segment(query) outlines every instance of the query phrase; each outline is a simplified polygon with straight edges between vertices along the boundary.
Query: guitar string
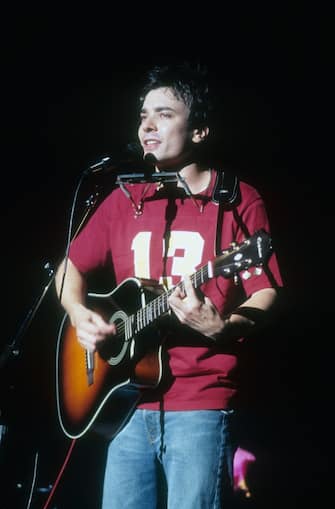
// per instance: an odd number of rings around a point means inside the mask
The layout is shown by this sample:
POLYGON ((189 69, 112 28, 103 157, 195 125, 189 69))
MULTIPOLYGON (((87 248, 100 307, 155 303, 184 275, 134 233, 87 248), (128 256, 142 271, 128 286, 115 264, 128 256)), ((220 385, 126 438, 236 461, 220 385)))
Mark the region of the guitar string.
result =
MULTIPOLYGON (((185 291, 184 282, 180 281, 176 286, 158 297, 129 317, 117 327, 121 334, 124 335, 127 326, 132 333, 132 334, 137 333, 153 322, 152 315, 155 319, 162 315, 161 308, 166 312, 169 310, 168 302, 168 298, 172 293, 176 287, 180 287, 182 291, 185 291), (132 323, 136 315, 137 319, 135 333, 133 330, 132 323), (158 316, 155 316, 155 307, 157 303, 158 316), (161 302, 163 306, 160 305, 161 302)), ((208 279, 208 270, 209 264, 207 264, 190 276, 191 282, 196 289, 208 279)), ((221 256, 225 259, 237 253, 235 252, 241 252, 242 246, 250 248, 252 239, 254 239, 262 233, 258 231, 251 237, 238 246, 234 246, 227 250, 223 251, 221 256)), ((236 271, 226 272, 226 276, 233 276, 234 273, 249 267, 252 263, 251 259, 234 263, 236 271)), ((226 263, 226 269, 230 263, 226 263)))
MULTIPOLYGON (((172 294, 176 287, 180 287, 182 291, 185 291, 184 282, 180 281, 176 286, 147 304, 145 307, 139 309, 135 314, 130 316, 117 327, 117 331, 124 336, 127 325, 128 327, 130 321, 131 323, 136 315, 137 317, 136 332, 140 332, 145 327, 150 324, 163 313, 168 311, 169 308, 168 303, 168 297, 172 294)), ((208 265, 206 265, 190 276, 192 283, 196 289, 208 279, 208 265)))

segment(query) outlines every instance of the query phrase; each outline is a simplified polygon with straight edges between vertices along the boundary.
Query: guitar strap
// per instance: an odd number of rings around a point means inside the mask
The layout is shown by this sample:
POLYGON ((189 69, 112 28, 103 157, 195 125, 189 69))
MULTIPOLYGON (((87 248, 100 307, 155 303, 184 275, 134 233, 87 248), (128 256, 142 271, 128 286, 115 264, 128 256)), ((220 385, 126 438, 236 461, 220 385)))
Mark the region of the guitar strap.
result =
POLYGON ((225 210, 230 210, 238 204, 240 197, 239 181, 237 176, 231 173, 220 170, 219 169, 217 172, 216 181, 213 190, 212 197, 212 201, 218 205, 218 211, 216 227, 215 248, 215 255, 218 256, 222 253, 221 241, 222 233, 223 216, 225 210))

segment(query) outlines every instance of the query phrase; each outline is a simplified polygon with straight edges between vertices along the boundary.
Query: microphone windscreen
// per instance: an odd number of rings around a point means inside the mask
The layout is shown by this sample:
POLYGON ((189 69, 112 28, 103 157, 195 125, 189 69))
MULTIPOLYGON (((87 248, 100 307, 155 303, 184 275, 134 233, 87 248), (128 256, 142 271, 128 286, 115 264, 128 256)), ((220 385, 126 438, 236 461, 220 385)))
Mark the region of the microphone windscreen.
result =
POLYGON ((149 152, 144 155, 144 160, 147 164, 151 165, 155 165, 157 163, 157 159, 154 154, 153 154, 149 152))

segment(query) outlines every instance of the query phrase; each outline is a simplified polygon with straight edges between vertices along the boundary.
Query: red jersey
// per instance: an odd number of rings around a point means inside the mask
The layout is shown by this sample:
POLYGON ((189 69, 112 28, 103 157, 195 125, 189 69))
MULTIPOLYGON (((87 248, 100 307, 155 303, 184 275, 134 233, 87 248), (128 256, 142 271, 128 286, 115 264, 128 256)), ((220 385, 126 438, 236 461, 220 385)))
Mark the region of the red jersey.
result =
MULTIPOLYGON (((114 272, 117 285, 129 277, 154 279, 165 283, 170 287, 175 286, 185 274, 191 274, 215 257, 216 231, 219 206, 211 200, 216 174, 213 170, 210 185, 207 190, 191 199, 181 190, 170 194, 163 189, 158 190, 156 184, 127 184, 127 193, 120 188, 115 189, 100 205, 72 244, 70 250, 70 259, 81 273, 87 273, 106 264, 114 272), (134 213, 137 206, 141 214, 134 213)), ((239 355, 243 346, 243 341, 238 341, 226 348, 214 346, 210 340, 200 339, 198 333, 184 326, 177 326, 172 328, 163 345, 168 357, 170 380, 169 385, 161 384, 155 389, 147 389, 139 406, 143 408, 173 410, 217 409, 231 407, 238 392, 238 379, 239 355)), ((239 285, 221 276, 211 279, 201 287, 202 292, 209 297, 221 315, 229 313, 254 292, 264 288, 272 287, 275 282, 280 287, 282 283, 275 252, 268 262, 269 271, 249 269, 248 278, 241 277, 239 285)), ((226 249, 234 242, 241 243, 245 238, 242 227, 251 235, 259 228, 269 232, 269 223, 264 203, 257 191, 247 183, 240 182, 241 199, 234 210, 226 210, 223 215, 221 249, 226 249)))

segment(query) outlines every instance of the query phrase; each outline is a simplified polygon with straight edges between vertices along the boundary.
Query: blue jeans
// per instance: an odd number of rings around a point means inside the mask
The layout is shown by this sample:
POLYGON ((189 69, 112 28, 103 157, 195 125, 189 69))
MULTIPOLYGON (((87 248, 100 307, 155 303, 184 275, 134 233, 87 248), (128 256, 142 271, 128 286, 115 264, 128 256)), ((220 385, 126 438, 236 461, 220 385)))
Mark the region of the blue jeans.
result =
POLYGON ((130 420, 119 434, 110 442, 107 455, 103 494, 103 509, 220 509, 226 507, 224 501, 231 497, 233 485, 233 458, 236 446, 232 423, 234 418, 234 412, 230 410, 180 411, 163 412, 144 410, 136 410, 130 420))

